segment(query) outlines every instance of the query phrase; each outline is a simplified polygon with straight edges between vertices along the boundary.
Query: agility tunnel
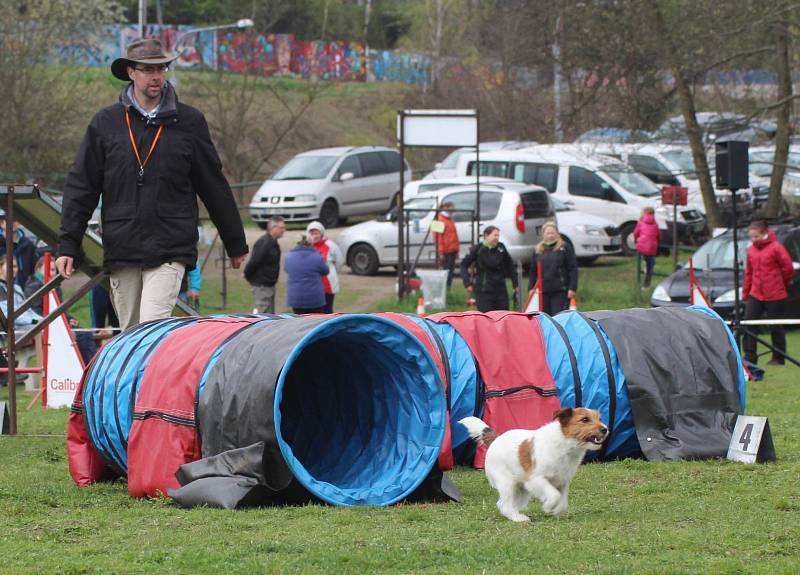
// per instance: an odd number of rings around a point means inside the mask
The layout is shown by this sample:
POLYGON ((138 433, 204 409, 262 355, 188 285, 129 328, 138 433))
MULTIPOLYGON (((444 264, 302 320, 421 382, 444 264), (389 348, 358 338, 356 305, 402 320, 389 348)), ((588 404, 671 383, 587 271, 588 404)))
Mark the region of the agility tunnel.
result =
POLYGON ((597 459, 643 456, 652 460, 688 459, 725 456, 737 415, 744 411, 745 382, 741 359, 730 331, 718 315, 704 307, 561 313, 556 316, 507 312, 442 313, 425 318, 393 313, 328 316, 242 316, 172 319, 140 324, 112 340, 96 356, 85 373, 69 418, 68 441, 70 473, 80 486, 109 477, 126 476, 131 496, 171 495, 182 506, 208 505, 228 508, 311 501, 342 505, 388 505, 404 500, 460 500, 460 494, 443 473, 456 459, 482 467, 486 449, 475 446, 457 420, 476 414, 499 432, 514 428, 536 428, 550 421, 559 407, 584 406, 599 410, 611 433, 597 459))
POLYGON ((161 320, 143 324, 121 334, 102 349, 86 371, 70 417, 68 444, 71 475, 80 486, 111 476, 127 476, 129 493, 135 497, 170 493, 182 505, 204 504, 225 507, 317 500, 337 505, 387 505, 409 498, 459 498, 439 469, 440 453, 450 454, 444 365, 436 342, 416 323, 399 314, 355 315, 333 316, 252 316, 161 320))
MULTIPOLYGON (((422 319, 440 334, 453 363, 463 368, 452 371, 452 446, 459 462, 472 462, 471 443, 458 420, 469 415, 477 415, 499 432, 514 428, 535 428, 547 422, 552 414, 552 385, 557 396, 557 407, 589 407, 598 410, 611 431, 602 451, 590 457, 603 460, 643 456, 651 460, 690 459, 725 456, 737 415, 745 411, 745 378, 741 358, 730 330, 716 313, 703 306, 684 308, 660 308, 589 312, 564 312, 552 317, 545 314, 518 314, 507 312, 438 314, 422 319), (524 365, 524 378, 514 372, 524 365)), ((476 467, 483 466, 480 447, 473 460, 476 467)))

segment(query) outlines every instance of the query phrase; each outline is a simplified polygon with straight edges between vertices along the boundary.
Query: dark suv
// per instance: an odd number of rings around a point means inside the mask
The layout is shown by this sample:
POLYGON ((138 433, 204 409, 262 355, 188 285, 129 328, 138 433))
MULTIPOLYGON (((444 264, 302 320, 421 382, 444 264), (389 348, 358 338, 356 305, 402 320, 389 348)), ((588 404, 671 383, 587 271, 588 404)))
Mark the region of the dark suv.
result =
MULTIPOLYGON (((724 317, 732 317, 734 305, 733 234, 730 230, 704 243, 693 255, 693 265, 696 277, 714 310, 724 317)), ((651 297, 651 306, 688 306, 690 301, 689 267, 686 263, 682 268, 676 271, 657 285, 651 297)), ((791 256, 795 269, 800 271, 800 225, 783 224, 771 227, 780 243, 784 245, 791 256)), ((789 294, 785 312, 786 317, 800 317, 800 274, 798 272, 788 287, 789 294)), ((743 283, 746 255, 750 240, 745 229, 739 229, 738 234, 738 243, 740 266, 740 290, 743 283)))

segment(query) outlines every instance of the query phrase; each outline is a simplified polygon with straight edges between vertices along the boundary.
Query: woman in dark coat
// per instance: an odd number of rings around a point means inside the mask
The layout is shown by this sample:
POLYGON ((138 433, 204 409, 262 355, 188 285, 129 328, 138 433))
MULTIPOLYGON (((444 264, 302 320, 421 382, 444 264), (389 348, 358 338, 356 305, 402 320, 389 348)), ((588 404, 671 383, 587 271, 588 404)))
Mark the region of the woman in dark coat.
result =
POLYGON ((514 292, 519 292, 518 280, 513 262, 505 246, 499 241, 500 235, 500 229, 494 226, 489 226, 484 229, 482 242, 477 245, 473 246, 467 256, 461 261, 461 274, 464 285, 467 289, 472 288, 476 300, 478 311, 485 312, 495 310, 508 310, 509 301, 505 278, 511 277, 514 292), (470 267, 474 265, 474 273, 470 275, 470 267))
POLYGON ((328 266, 321 256, 311 245, 306 236, 302 234, 297 246, 285 255, 284 268, 287 274, 287 306, 292 308, 295 314, 324 313, 326 301, 322 277, 330 272, 328 266))
POLYGON ((576 296, 578 280, 578 264, 572 247, 561 237, 555 222, 548 222, 543 225, 542 232, 542 241, 537 245, 531 260, 529 286, 529 293, 533 290, 538 278, 538 264, 541 264, 542 281, 541 286, 541 293, 542 311, 550 315, 554 315, 568 308, 569 301, 576 296))

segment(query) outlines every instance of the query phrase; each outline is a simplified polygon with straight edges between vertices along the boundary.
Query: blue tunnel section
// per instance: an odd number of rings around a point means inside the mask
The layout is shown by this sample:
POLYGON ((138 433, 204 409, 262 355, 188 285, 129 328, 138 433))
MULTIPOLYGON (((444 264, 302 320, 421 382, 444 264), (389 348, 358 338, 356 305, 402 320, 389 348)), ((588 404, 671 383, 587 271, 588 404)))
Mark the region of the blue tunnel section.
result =
POLYGON ((141 324, 113 339, 103 347, 92 363, 86 375, 83 392, 84 418, 90 439, 105 461, 120 475, 127 474, 127 442, 137 395, 148 360, 160 342, 170 333, 195 323, 195 319, 169 319, 141 324))
POLYGON ((641 456, 636 437, 634 422, 624 374, 611 340, 595 322, 578 312, 570 311, 542 319, 541 323, 548 345, 548 359, 562 405, 566 407, 586 407, 598 410, 603 421, 608 425, 610 435, 604 451, 597 456, 607 458, 641 456), (581 384, 580 392, 576 393, 574 370, 570 364, 565 342, 553 322, 561 326, 574 355, 581 384), (559 349, 564 346, 563 355, 559 355, 559 349))

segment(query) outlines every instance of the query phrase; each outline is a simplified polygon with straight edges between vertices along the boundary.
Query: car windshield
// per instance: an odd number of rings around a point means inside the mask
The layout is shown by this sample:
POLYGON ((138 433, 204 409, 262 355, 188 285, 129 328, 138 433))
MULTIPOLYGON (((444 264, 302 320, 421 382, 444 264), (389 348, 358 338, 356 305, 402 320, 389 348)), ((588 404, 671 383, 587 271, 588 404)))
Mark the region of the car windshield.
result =
POLYGON ((435 208, 436 202, 435 197, 418 197, 405 202, 404 206, 406 209, 407 217, 411 220, 424 218, 429 212, 435 208))
POLYGON ((644 196, 654 196, 660 194, 660 189, 651 180, 639 173, 629 169, 623 165, 615 164, 602 167, 601 170, 628 191, 637 195, 644 196))
POLYGON ((272 180, 290 180, 323 179, 330 173, 331 169, 340 156, 299 156, 292 159, 286 164, 273 176, 272 180))
POLYGON ((457 163, 462 154, 473 150, 470 148, 459 148, 448 155, 441 163, 439 167, 442 168, 451 169, 456 168, 457 163))
MULTIPOLYGON (((750 168, 753 173, 759 176, 763 176, 767 177, 771 175, 774 163, 774 151, 758 151, 750 153, 750 168)), ((787 171, 800 172, 800 152, 789 152, 787 164, 787 171)))
MULTIPOLYGON (((730 233, 726 233, 710 240, 701 246, 694 254, 692 258, 693 262, 693 267, 697 270, 726 269, 733 270, 733 238, 730 233)), ((747 250, 750 245, 750 240, 745 236, 739 237, 738 245, 740 265, 744 266, 747 250)))
POLYGON ((673 150, 662 153, 663 155, 668 161, 677 166, 680 170, 682 175, 690 179, 697 179, 696 171, 691 153, 689 151, 681 150, 673 150))

